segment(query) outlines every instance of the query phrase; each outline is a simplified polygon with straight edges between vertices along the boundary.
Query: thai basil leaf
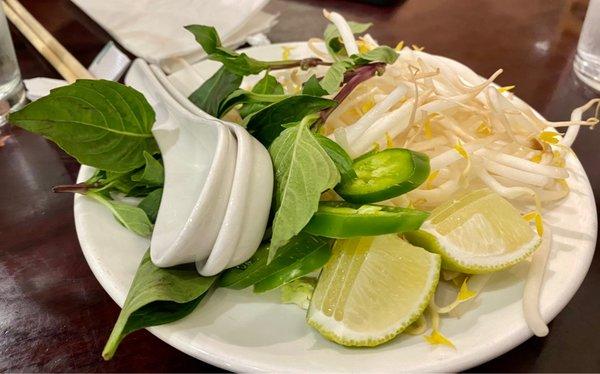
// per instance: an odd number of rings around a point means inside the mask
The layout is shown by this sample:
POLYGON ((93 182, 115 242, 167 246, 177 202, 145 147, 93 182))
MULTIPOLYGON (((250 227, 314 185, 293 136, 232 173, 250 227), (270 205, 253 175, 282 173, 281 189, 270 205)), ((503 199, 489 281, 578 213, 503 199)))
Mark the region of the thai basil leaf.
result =
POLYGON ((94 173, 95 174, 83 183, 89 184, 100 183, 105 179, 106 179, 106 174, 107 172, 105 170, 97 169, 96 170, 94 173))
POLYGON ((323 89, 315 75, 313 74, 308 80, 303 83, 302 94, 314 96, 323 96, 328 94, 328 92, 323 89))
MULTIPOLYGON (((145 166, 128 172, 123 173, 108 171, 101 171, 100 178, 96 178, 94 184, 97 186, 91 190, 99 192, 108 192, 115 191, 120 192, 129 196, 138 195, 142 193, 144 197, 149 191, 153 190, 158 186, 149 186, 142 182, 132 180, 133 176, 137 174, 141 175, 145 171, 145 166), (148 192, 143 193, 144 189, 148 192)), ((154 159, 151 155, 146 153, 150 158, 154 159)))
POLYGON ((239 89, 230 94, 220 105, 218 116, 220 117, 225 114, 235 106, 239 104, 259 104, 262 106, 257 110, 259 110, 272 103, 277 102, 289 97, 289 95, 277 94, 279 95, 271 94, 265 94, 255 93, 247 90, 239 89))
POLYGON ((153 154, 158 153, 158 147, 151 132, 151 128, 155 120, 155 113, 142 94, 132 88, 115 82, 103 80, 79 80, 70 85, 53 89, 49 95, 31 103, 22 109, 10 115, 10 122, 31 132, 37 133, 51 140, 81 163, 105 170, 120 172, 127 172, 144 164, 143 151, 153 154))
POLYGON ((143 257, 134 278, 121 312, 102 353, 103 359, 108 360, 112 358, 119 344, 127 334, 140 329, 172 322, 183 318, 192 312, 215 281, 217 277, 201 277, 193 264, 182 265, 170 268, 159 268, 152 263, 148 249, 143 257))
POLYGON ((223 100, 229 96, 233 92, 238 89, 242 81, 242 76, 234 73, 222 66, 214 75, 205 82, 189 96, 189 100, 200 109, 213 116, 218 116, 219 110, 219 106, 223 100))
MULTIPOLYGON (((283 95, 284 91, 283 86, 277 81, 275 77, 267 73, 263 78, 256 83, 252 89, 252 93, 271 95, 283 95)), ((239 109, 239 113, 242 118, 244 118, 253 113, 258 111, 267 105, 263 103, 249 103, 244 105, 239 109)))
POLYGON ((202 47, 207 54, 209 59, 221 62, 226 69, 232 73, 242 76, 256 74, 269 68, 270 64, 266 62, 257 60, 250 57, 243 53, 240 54, 227 48, 223 47, 220 39, 214 27, 202 25, 190 25, 184 27, 193 34, 196 40, 202 47))
POLYGON ((131 197, 145 197, 157 189, 158 189, 157 186, 149 186, 136 184, 130 191, 126 193, 126 196, 131 197))
POLYGON ((138 183, 131 180, 129 175, 125 175, 108 183, 102 190, 109 191, 117 191, 122 193, 128 195, 135 189, 140 185, 138 183))
POLYGON ((246 127, 263 145, 268 146, 274 141, 284 129, 283 125, 299 121, 306 116, 337 105, 337 102, 329 99, 306 95, 295 95, 275 103, 269 105, 245 118, 244 123, 246 127))
POLYGON ((330 259, 333 240, 314 236, 301 232, 278 250, 272 261, 268 263, 269 249, 268 243, 261 245, 253 257, 246 262, 236 267, 226 270, 222 275, 219 281, 219 286, 235 289, 243 289, 254 285, 254 292, 264 292, 278 287, 321 268, 330 259))
POLYGON ((387 64, 393 64, 397 60, 398 56, 398 52, 391 48, 387 46, 381 46, 373 49, 367 52, 358 55, 350 56, 355 65, 362 65, 366 64, 370 62, 383 62, 387 64))
MULTIPOLYGON (((348 56, 341 41, 339 32, 334 24, 329 24, 324 32, 324 39, 326 47, 330 53, 336 60, 340 57, 348 56)), ((370 23, 360 23, 351 21, 347 21, 353 34, 359 34, 365 32, 369 29, 372 24, 370 23)))
POLYGON ((123 203, 112 200, 105 196, 104 194, 93 191, 89 191, 86 195, 96 200, 108 208, 113 214, 116 219, 125 227, 138 235, 146 237, 151 235, 153 227, 146 214, 141 208, 123 203))
POLYGON ((345 72, 355 66, 352 61, 346 58, 335 62, 332 64, 323 77, 320 82, 321 87, 330 94, 334 94, 339 88, 343 81, 345 72))
POLYGON ((130 179, 131 175, 141 169, 135 169, 129 172, 121 173, 97 169, 92 177, 85 181, 78 184, 53 186, 53 191, 58 192, 69 192, 86 194, 85 193, 90 190, 106 194, 113 191, 119 192, 127 194, 139 184, 130 179))
POLYGON ((285 68, 289 68, 298 66, 304 70, 322 62, 319 58, 309 58, 302 60, 261 61, 250 57, 244 53, 239 53, 223 46, 217 33, 213 27, 201 25, 192 25, 184 27, 195 36, 196 40, 202 47, 208 55, 208 59, 221 62, 226 69, 235 74, 243 76, 257 74, 264 70, 272 68, 276 69, 285 68))
POLYGON ((196 40, 202 47, 207 54, 216 53, 222 45, 219 35, 215 28, 210 26, 200 25, 190 25, 183 27, 187 30, 193 34, 196 40))
POLYGON ((353 160, 348 154, 339 144, 332 140, 326 137, 319 134, 315 134, 316 138, 322 147, 327 153, 333 162, 336 166, 341 176, 341 180, 351 179, 357 177, 356 173, 353 167, 353 160))
POLYGON ((141 171, 137 172, 131 176, 131 180, 149 186, 162 186, 164 182, 164 168, 161 162, 155 159, 150 153, 144 152, 145 163, 145 167, 141 171))
POLYGON ((272 227, 272 235, 269 255, 271 259, 279 248, 300 232, 318 208, 318 203, 322 192, 335 186, 340 180, 340 175, 335 165, 314 135, 309 129, 307 121, 303 120, 297 125, 284 130, 269 148, 275 171, 275 214, 272 227))
POLYGON ((131 174, 131 171, 126 172, 122 172, 106 171, 105 169, 104 173, 105 177, 103 181, 105 183, 109 183, 116 180, 123 178, 129 178, 131 174))
MULTIPOLYGON (((241 75, 243 76, 257 74, 264 70, 268 69, 271 65, 269 63, 251 58, 244 53, 238 54, 232 51, 227 53, 219 53, 208 55, 209 59, 221 62, 225 68, 235 74, 241 75)), ((220 48, 219 51, 227 50, 224 48, 220 48)))
POLYGON ((159 188, 149 193, 138 205, 138 208, 142 209, 148 217, 151 222, 154 223, 156 219, 160 205, 163 189, 159 188))

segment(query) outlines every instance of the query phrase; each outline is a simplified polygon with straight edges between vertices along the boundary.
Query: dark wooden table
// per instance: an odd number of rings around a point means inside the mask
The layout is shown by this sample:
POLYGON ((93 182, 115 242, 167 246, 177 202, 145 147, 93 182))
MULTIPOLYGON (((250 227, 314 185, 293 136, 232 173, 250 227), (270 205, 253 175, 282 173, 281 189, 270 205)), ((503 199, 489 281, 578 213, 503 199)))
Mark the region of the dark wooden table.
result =
MULTIPOLYGON (((100 356, 102 347, 120 310, 99 285, 85 262, 79 246, 74 227, 71 196, 51 194, 51 186, 74 181, 79 165, 44 139, 15 129, 0 149, 0 371, 219 371, 219 369, 185 355, 144 331, 129 336, 113 360, 105 363, 100 356)), ((499 80, 502 85, 516 84, 517 94, 550 120, 567 119, 572 108, 597 95, 577 82, 570 69, 586 5, 586 1, 508 0, 409 0, 390 7, 379 7, 346 1, 292 1, 274 0, 267 9, 281 13, 279 24, 268 34, 273 42, 304 40, 321 33, 326 23, 320 14, 322 6, 342 12, 351 20, 375 22, 371 32, 381 43, 395 45, 398 40, 425 46, 427 51, 458 59, 484 76, 501 67, 505 70, 499 80)), ((533 338, 506 354, 473 370, 498 372, 511 371, 600 371, 600 300, 600 260, 597 254, 582 286, 573 299, 550 325, 551 334, 544 339, 533 338)), ((20 0, 84 65, 88 65, 110 37, 68 0, 20 0)), ((28 78, 40 76, 57 77, 57 73, 16 30, 12 30, 23 77, 28 78)), ((596 197, 600 192, 600 179, 597 131, 583 130, 574 147, 590 178, 596 197)))

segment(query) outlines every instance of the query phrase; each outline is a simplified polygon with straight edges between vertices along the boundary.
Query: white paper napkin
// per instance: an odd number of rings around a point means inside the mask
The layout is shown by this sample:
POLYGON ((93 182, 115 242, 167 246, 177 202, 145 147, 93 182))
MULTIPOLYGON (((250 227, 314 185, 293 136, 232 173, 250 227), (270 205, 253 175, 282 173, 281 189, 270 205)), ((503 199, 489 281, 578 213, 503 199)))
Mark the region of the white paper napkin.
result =
POLYGON ((220 34, 224 45, 233 47, 244 43, 248 36, 269 30, 276 22, 276 16, 261 11, 269 0, 71 0, 106 30, 112 37, 133 54, 146 60, 151 63, 158 64, 167 71, 172 70, 173 58, 183 58, 191 63, 200 60, 203 56, 202 50, 191 35, 183 26, 191 24, 202 24, 214 26, 220 34))
POLYGON ((67 85, 67 81, 63 80, 43 77, 38 77, 30 79, 24 79, 23 82, 26 88, 26 96, 30 101, 34 101, 40 98, 48 95, 52 89, 67 85))
MULTIPOLYGON (((88 70, 95 78, 116 81, 120 78, 131 62, 128 56, 118 49, 112 41, 109 41, 95 58, 88 68, 88 70)), ((30 79, 23 79, 26 89, 26 96, 30 101, 34 101, 49 94, 52 89, 67 85, 69 83, 65 80, 43 77, 38 77, 30 79)))

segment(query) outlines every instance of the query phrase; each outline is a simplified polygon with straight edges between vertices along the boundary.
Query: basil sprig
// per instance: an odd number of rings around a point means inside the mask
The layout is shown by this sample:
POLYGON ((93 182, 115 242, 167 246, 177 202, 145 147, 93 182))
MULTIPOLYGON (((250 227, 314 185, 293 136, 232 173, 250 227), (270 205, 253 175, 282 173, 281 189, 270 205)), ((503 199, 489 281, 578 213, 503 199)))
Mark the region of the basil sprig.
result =
POLYGON ((197 89, 189 96, 189 100, 198 107, 207 113, 216 117, 220 116, 219 109, 221 102, 237 89, 238 89, 242 81, 242 76, 232 72, 223 66, 209 79, 197 89))
POLYGON ((190 314, 196 307, 218 277, 204 277, 199 275, 194 264, 190 264, 167 268, 160 268, 154 265, 150 258, 150 251, 147 250, 137 270, 123 307, 102 353, 103 358, 107 360, 111 359, 123 338, 130 333, 143 328, 169 323, 180 319, 190 314))
POLYGON ((22 109, 10 115, 11 123, 32 132, 38 133, 51 140, 80 162, 99 169, 117 172, 127 172, 145 164, 144 151, 153 154, 158 153, 158 147, 151 132, 151 128, 155 120, 155 113, 142 94, 129 87, 115 82, 103 80, 79 80, 72 84, 52 90, 50 94, 28 105, 22 109))
POLYGON ((92 178, 83 183, 55 187, 54 192, 69 192, 85 194, 106 206, 121 224, 140 236, 149 236, 152 231, 152 223, 143 209, 112 199, 115 193, 144 198, 163 185, 164 169, 160 159, 158 147, 151 131, 155 118, 155 112, 142 94, 132 88, 115 82, 103 80, 79 80, 70 85, 54 89, 46 96, 10 115, 10 121, 15 125, 44 136, 53 141, 80 162, 98 169, 92 178))

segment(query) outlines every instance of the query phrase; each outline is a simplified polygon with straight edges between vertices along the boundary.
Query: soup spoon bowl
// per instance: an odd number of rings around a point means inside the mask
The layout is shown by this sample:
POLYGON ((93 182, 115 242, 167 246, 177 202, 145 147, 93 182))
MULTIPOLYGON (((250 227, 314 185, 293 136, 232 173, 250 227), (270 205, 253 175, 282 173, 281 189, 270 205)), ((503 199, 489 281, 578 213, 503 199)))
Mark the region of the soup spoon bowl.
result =
MULTIPOLYGON (((239 125, 225 121, 219 121, 231 130, 238 142, 238 150, 236 162, 236 169, 229 202, 221 231, 209 258, 205 261, 197 261, 197 268, 202 275, 213 275, 224 269, 238 265, 249 259, 254 253, 262 240, 268 220, 273 189, 273 168, 269 153, 264 146, 239 125)), ((158 80, 169 94, 184 108, 194 115, 205 118, 214 118, 206 113, 196 106, 178 89, 171 83, 169 79, 158 66, 151 65, 150 68, 158 80)))
POLYGON ((206 259, 210 254, 221 228, 229 200, 235 167, 237 151, 237 141, 226 126, 217 121, 192 115, 167 94, 142 60, 136 60, 132 65, 125 79, 126 83, 144 94, 157 113, 157 118, 152 130, 161 151, 165 170, 165 178, 162 198, 151 241, 151 258, 154 264, 160 267, 167 267, 206 259))

